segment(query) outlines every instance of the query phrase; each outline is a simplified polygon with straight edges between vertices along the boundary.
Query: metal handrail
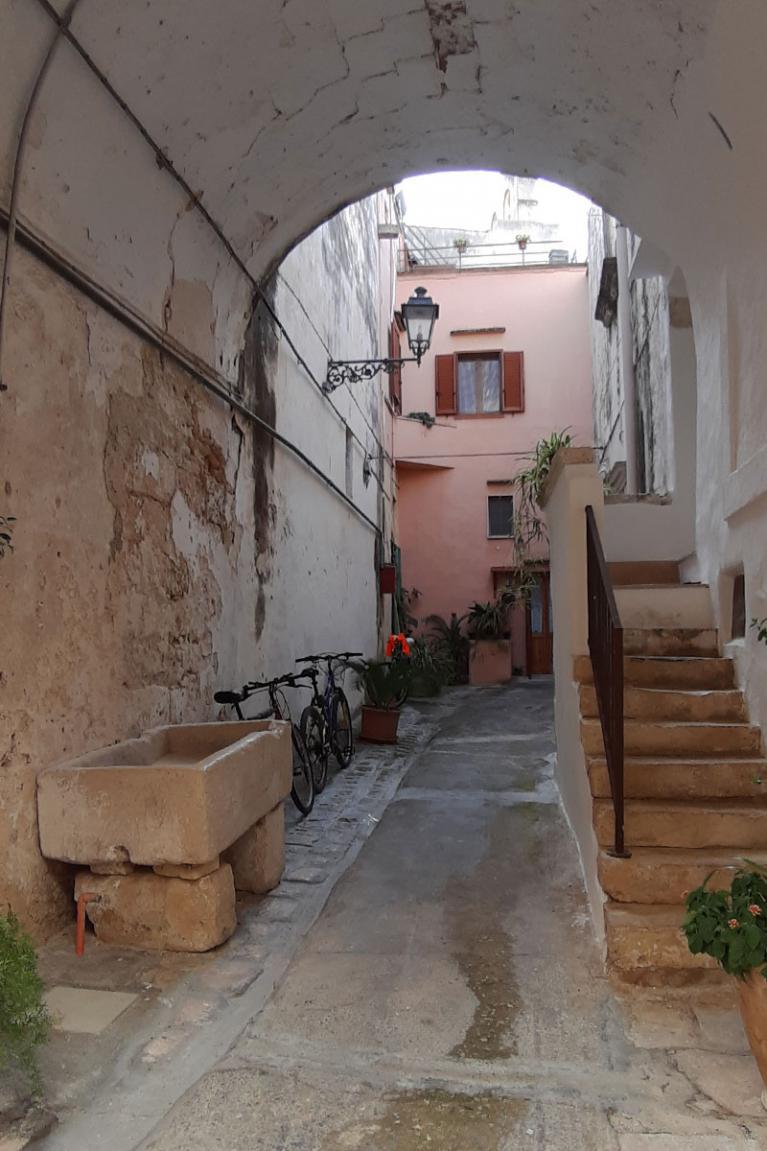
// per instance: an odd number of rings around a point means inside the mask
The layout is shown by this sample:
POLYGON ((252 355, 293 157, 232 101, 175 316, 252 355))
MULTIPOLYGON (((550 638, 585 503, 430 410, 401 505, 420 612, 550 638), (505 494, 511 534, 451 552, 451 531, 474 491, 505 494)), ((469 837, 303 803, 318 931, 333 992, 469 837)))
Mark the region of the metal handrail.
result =
POLYGON ((590 504, 586 509, 588 628, 588 642, 614 812, 614 847, 611 854, 626 858, 624 823, 624 657, 623 630, 593 508, 590 504))

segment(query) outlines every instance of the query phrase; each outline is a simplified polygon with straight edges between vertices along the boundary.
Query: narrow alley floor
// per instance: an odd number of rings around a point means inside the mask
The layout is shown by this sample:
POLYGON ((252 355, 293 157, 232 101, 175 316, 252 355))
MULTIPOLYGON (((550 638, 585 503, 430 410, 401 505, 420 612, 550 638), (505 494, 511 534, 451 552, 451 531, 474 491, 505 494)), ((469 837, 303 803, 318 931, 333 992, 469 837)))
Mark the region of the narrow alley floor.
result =
POLYGON ((411 711, 403 744, 395 753, 368 749, 361 754, 389 767, 370 774, 368 789, 357 793, 362 775, 339 774, 310 818, 290 827, 288 875, 279 892, 246 915, 239 933, 268 960, 270 930, 295 920, 294 947, 284 945, 265 991, 256 1000, 234 986, 233 973, 247 966, 246 954, 227 953, 198 970, 198 981, 177 1004, 195 1028, 181 1043, 161 1034, 134 1055, 133 1085, 99 1093, 94 1127, 66 1121, 43 1144, 49 1149, 102 1146, 88 1130, 103 1132, 103 1146, 127 1146, 117 1130, 134 1118, 137 1145, 152 1151, 492 1151, 734 1151, 767 1147, 767 1122, 758 1102, 759 1082, 734 1009, 732 988, 655 992, 636 988, 619 994, 605 977, 587 908, 575 845, 557 799, 551 682, 533 681, 495 689, 463 689, 411 711), (316 843, 327 860, 346 850, 354 819, 369 823, 350 866, 322 871, 304 854, 316 843), (321 902, 295 918, 292 894, 301 884, 321 902), (232 1018, 223 1029, 210 1005, 216 985, 232 1018), (157 1126, 148 1099, 164 1093, 172 1109, 157 1126), (186 1057, 188 1091, 176 1068, 186 1057))

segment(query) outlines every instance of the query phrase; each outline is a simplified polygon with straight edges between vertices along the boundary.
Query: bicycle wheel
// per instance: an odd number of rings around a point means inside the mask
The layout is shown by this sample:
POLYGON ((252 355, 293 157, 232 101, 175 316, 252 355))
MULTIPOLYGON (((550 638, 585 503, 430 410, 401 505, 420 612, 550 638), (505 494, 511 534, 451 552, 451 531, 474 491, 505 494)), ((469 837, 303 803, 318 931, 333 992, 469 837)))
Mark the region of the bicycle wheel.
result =
POLYGON ((321 793, 327 783, 328 765, 328 754, 325 742, 325 725, 321 712, 312 704, 305 706, 300 718, 300 729, 310 760, 316 793, 321 793))
POLYGON ((313 808, 315 792, 313 775, 308 753, 299 729, 296 725, 292 725, 293 761, 293 782, 291 792, 291 796, 295 805, 303 815, 308 815, 313 808))
POLYGON ((341 768, 348 767, 354 752, 354 740, 351 713, 347 698, 341 689, 337 688, 333 696, 331 716, 331 746, 336 759, 341 768))

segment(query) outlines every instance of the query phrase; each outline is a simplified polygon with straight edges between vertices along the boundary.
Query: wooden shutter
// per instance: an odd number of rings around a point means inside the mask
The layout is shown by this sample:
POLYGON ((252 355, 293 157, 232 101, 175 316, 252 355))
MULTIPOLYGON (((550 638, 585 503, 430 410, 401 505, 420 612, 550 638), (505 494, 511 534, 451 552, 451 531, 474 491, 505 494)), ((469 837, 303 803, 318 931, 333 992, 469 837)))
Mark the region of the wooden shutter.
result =
POLYGON ((436 388, 436 415, 447 415, 456 413, 456 378, 455 359, 453 355, 436 355, 435 360, 436 388))
MULTIPOLYGON (((394 411, 400 415, 402 411, 402 370, 400 365, 389 376, 389 395, 394 411)), ((389 338, 389 356, 392 360, 401 358, 401 346, 400 333, 396 321, 392 321, 389 338)))
POLYGON ((503 411, 521 413, 525 410, 524 393, 524 360, 522 352, 505 352, 503 356, 503 411))

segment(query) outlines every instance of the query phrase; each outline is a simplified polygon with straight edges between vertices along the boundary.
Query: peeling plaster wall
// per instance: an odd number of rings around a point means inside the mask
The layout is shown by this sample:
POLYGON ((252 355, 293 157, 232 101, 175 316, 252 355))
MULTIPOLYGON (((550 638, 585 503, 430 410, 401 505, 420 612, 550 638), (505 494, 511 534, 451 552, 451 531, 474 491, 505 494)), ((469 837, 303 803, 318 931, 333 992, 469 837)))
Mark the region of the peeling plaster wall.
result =
MULTIPOLYGON (((669 341, 669 292, 660 276, 649 279, 635 279, 631 285, 632 354, 636 388, 638 480, 640 492, 665 495, 675 491, 674 430, 671 415, 671 359, 669 341)), ((592 345, 594 368, 594 415, 597 455, 602 473, 608 477, 617 464, 625 464, 626 454, 623 409, 624 397, 621 373, 621 352, 617 320, 607 327, 593 318, 598 296, 604 257, 615 255, 616 221, 599 209, 592 209, 589 220, 589 272, 592 322, 592 345)))
MULTIPOLYGON (((687 289, 679 270, 670 282, 661 276, 635 278, 631 284, 632 353, 637 413, 637 451, 639 492, 662 499, 646 502, 616 495, 608 496, 605 511, 606 537, 604 543, 609 558, 619 560, 667 559, 687 560, 695 550, 697 384, 695 366, 695 348, 687 289)), ((616 467, 623 471, 626 457, 623 388, 620 341, 617 320, 607 327, 594 318, 604 257, 615 253, 616 220, 597 208, 589 216, 589 268, 592 346, 594 369, 594 433, 600 473, 610 479, 616 467)), ((697 567, 690 567, 689 576, 697 578, 697 567)), ((635 239, 634 256, 640 246, 635 239)))
MULTIPOLYGON (((376 653, 380 624, 372 529, 287 450, 36 260, 19 248, 8 347, 9 391, 2 396, 3 507, 16 513, 15 549, 0 563, 0 594, 5 605, 0 735, 0 908, 10 903, 39 936, 71 917, 71 872, 40 859, 36 831, 34 779, 41 766, 132 736, 158 723, 214 719, 213 690, 290 669, 295 656, 336 646, 376 653)), ((296 248, 265 295, 318 379, 325 378, 325 342, 339 355, 380 354, 382 317, 391 315, 393 275, 388 249, 377 240, 377 218, 389 203, 384 196, 349 209, 296 248)), ((296 444, 343 488, 347 424, 374 458, 385 427, 381 387, 335 397, 333 404, 321 394, 261 304, 247 326, 239 377, 240 399, 296 444)), ((355 442, 352 499, 377 523, 390 494, 362 481, 362 448, 355 442)), ((172 295, 178 327, 197 327, 198 297, 172 295)))
POLYGON ((253 467, 253 441, 224 404, 209 397, 196 382, 20 250, 11 317, 14 336, 8 343, 10 389, 2 398, 2 472, 5 505, 16 514, 15 548, 0 565, 4 618, 2 670, 3 686, 0 789, 0 907, 10 902, 38 934, 70 915, 71 880, 39 858, 36 829, 34 779, 40 767, 165 722, 212 718, 211 695, 217 682, 249 667, 255 644, 252 604, 255 594, 253 507, 247 478, 253 467))

